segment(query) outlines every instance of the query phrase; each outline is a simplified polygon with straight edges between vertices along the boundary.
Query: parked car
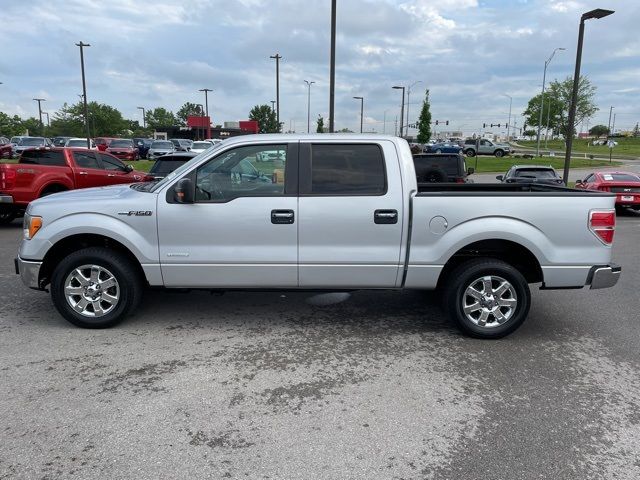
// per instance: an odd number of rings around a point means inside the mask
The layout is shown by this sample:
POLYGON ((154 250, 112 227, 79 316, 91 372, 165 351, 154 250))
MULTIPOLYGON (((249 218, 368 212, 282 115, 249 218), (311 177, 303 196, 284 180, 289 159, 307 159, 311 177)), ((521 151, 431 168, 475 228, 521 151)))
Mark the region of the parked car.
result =
MULTIPOLYGON (((64 145, 65 147, 74 148, 87 148, 87 138, 69 138, 64 145)), ((94 140, 90 139, 90 145, 89 149, 93 150, 97 150, 96 144, 95 144, 94 140)))
POLYGON ((9 139, 5 137, 0 137, 0 159, 5 158, 11 158, 12 156, 12 145, 9 139))
POLYGON ((474 168, 467 168, 464 156, 458 153, 454 154, 436 154, 425 153, 413 155, 414 162, 414 166, 418 183, 425 183, 423 182, 436 183, 448 182, 457 183, 465 183, 469 181, 468 176, 474 173, 474 168))
POLYGON ((59 147, 64 147, 67 141, 75 137, 63 136, 56 136, 58 137, 53 137, 51 140, 52 146, 59 147))
POLYGON ((540 284, 545 289, 614 286, 622 269, 610 262, 615 225, 614 194, 577 190, 553 185, 418 183, 408 143, 400 138, 377 135, 275 135, 236 136, 193 159, 160 181, 58 194, 31 202, 25 216, 23 238, 15 264, 27 287, 50 290, 54 306, 65 319, 82 328, 112 327, 135 310, 145 286, 185 289, 282 289, 286 290, 393 289, 440 289, 446 313, 468 334, 483 338, 498 338, 513 332, 526 320, 531 302, 530 284, 540 284), (283 167, 267 176, 259 174, 258 152, 283 151, 283 167))
POLYGON ((618 212, 622 212, 625 209, 632 209, 636 211, 640 211, 640 175, 631 172, 617 171, 598 171, 588 175, 582 180, 576 182, 575 188, 579 189, 594 190, 614 193, 616 197, 615 205, 618 212))
POLYGON ((178 152, 164 155, 158 158, 150 169, 149 174, 156 180, 160 180, 199 154, 192 151, 193 152, 178 152))
POLYGON ((479 139, 479 151, 476 153, 476 139, 465 139, 463 150, 465 155, 473 157, 477 154, 482 155, 493 155, 498 158, 511 154, 511 147, 507 144, 499 143, 495 143, 487 139, 479 139))
POLYGON ((84 149, 51 147, 25 150, 17 164, 0 164, 0 222, 6 223, 21 215, 31 201, 51 194, 67 190, 153 180, 147 173, 135 171, 131 166, 125 165, 117 158, 109 154, 84 149))
POLYGON ((111 141, 116 139, 117 138, 107 137, 98 137, 94 139, 96 145, 99 151, 106 151, 106 150, 111 142, 111 141))
POLYGON ((213 142, 206 140, 204 141, 197 141, 193 142, 193 143, 190 150, 191 152, 200 153, 212 147, 214 144, 213 142))
POLYGON ((122 160, 129 161, 135 161, 139 159, 139 152, 138 148, 134 143, 133 139, 113 139, 106 150, 106 152, 111 154, 122 160))
POLYGON ((12 146, 12 148, 15 148, 20 142, 23 138, 29 138, 29 136, 25 135, 21 135, 23 136, 15 136, 11 137, 10 142, 12 146))
POLYGON ((552 166, 527 165, 514 165, 507 171, 505 175, 499 175, 495 178, 504 183, 522 183, 531 182, 555 184, 562 185, 563 181, 562 179, 552 166))
POLYGON ((444 142, 438 143, 424 146, 424 153, 452 153, 456 154, 462 151, 462 148, 458 145, 453 143, 444 142))
POLYGON ((41 137, 22 137, 17 145, 13 149, 13 157, 19 157, 25 150, 39 147, 41 148, 50 146, 50 142, 47 138, 41 137))
POLYGON ((153 139, 143 138, 133 138, 134 144, 138 147, 139 158, 147 159, 148 150, 153 142, 153 139))
POLYGON ((190 151, 193 143, 193 141, 188 139, 178 139, 174 138, 172 139, 168 139, 174 144, 176 152, 177 151, 190 151))
POLYGON ((166 140, 155 140, 151 145, 147 155, 148 159, 154 160, 159 157, 176 151, 175 147, 173 142, 166 140))

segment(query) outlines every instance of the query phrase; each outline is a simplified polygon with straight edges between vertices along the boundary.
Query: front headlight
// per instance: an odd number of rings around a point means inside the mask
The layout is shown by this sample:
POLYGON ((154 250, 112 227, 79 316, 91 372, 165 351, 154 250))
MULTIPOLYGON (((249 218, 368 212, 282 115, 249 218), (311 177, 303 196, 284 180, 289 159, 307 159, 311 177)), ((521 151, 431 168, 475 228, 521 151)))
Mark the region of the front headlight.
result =
POLYGON ((32 216, 25 213, 23 221, 23 237, 25 240, 29 240, 39 231, 42 226, 42 217, 36 216, 32 216))

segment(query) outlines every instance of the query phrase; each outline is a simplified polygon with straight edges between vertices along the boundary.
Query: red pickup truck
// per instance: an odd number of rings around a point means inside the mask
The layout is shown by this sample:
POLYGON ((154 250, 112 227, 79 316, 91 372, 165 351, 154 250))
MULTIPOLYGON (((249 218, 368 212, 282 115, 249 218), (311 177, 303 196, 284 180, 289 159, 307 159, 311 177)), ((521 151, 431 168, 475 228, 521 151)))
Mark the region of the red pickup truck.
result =
POLYGON ((130 166, 124 164, 114 156, 106 153, 78 148, 39 148, 24 151, 18 164, 0 164, 0 224, 8 223, 23 213, 30 201, 53 193, 75 189, 154 180, 147 173, 136 171, 130 166))

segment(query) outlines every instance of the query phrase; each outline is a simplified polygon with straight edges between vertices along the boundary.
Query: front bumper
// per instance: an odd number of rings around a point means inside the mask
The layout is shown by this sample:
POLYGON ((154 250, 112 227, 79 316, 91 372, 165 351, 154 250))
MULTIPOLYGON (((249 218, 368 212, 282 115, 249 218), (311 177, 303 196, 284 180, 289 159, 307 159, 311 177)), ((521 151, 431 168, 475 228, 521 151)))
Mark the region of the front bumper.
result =
POLYGON ((0 204, 13 204, 14 202, 14 200, 12 196, 3 194, 0 194, 0 204))
POLYGON ((28 287, 34 289, 43 290, 39 284, 39 275, 42 262, 25 260, 17 257, 14 262, 16 273, 20 275, 23 283, 28 287))
POLYGON ((618 281, 621 274, 621 266, 614 264, 609 264, 611 265, 597 266, 592 267, 589 276, 590 289, 599 289, 613 287, 618 281))

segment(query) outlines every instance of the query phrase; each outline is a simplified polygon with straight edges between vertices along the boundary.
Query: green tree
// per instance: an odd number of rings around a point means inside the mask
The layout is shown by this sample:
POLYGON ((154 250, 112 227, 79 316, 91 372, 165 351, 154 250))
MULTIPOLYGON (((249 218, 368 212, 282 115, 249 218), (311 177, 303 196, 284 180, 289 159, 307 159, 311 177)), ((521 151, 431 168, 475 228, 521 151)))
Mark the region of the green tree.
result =
POLYGON ((265 104, 263 105, 257 105, 252 108, 249 114, 249 119, 252 120, 257 121, 259 125, 259 133, 278 133, 279 131, 276 115, 271 106, 265 104))
POLYGON ((537 132, 537 131, 532 129, 528 129, 523 131, 523 136, 528 137, 532 137, 536 136, 537 132))
POLYGON ((177 126, 179 122, 173 112, 166 109, 162 107, 157 107, 157 108, 145 111, 145 116, 147 127, 151 129, 164 128, 177 126))
POLYGON ((608 135, 609 133, 609 129, 607 126, 603 125, 595 125, 589 129, 589 134, 593 136, 600 137, 604 135, 608 135))
MULTIPOLYGON (((128 122, 123 117, 120 111, 115 108, 108 105, 95 102, 88 102, 89 125, 89 129, 91 137, 102 136, 118 136, 126 133, 129 126, 128 122)), ((81 101, 72 105, 64 104, 62 108, 54 114, 48 133, 53 136, 61 135, 70 136, 86 137, 86 132, 84 112, 84 105, 81 101)))
MULTIPOLYGON (((546 125, 547 112, 549 116, 549 127, 565 136, 565 140, 574 135, 578 124, 592 117, 598 109, 594 102, 596 87, 592 85, 587 77, 580 77, 576 107, 576 113, 573 125, 568 125, 568 116, 573 86, 573 77, 568 77, 564 80, 551 82, 548 89, 545 93, 544 102, 545 106, 542 112, 542 127, 546 125)), ((538 126, 540 109, 540 94, 530 100, 527 108, 523 114, 528 125, 538 126)))
POLYGON ((0 112, 0 136, 10 137, 24 133, 22 125, 22 121, 20 117, 16 115, 10 116, 4 112, 0 112))
POLYGON ((187 116, 199 116, 204 115, 199 105, 189 102, 187 102, 177 111, 176 116, 182 126, 187 126, 187 116))
POLYGON ((316 133, 324 133, 324 118, 320 115, 318 115, 317 124, 316 133))
POLYGON ((340 130, 338 130, 338 133, 354 133, 353 131, 348 128, 345 127, 340 130))
POLYGON ((43 130, 40 123, 39 119, 34 117, 30 117, 24 120, 21 120, 20 125, 22 131, 28 133, 33 136, 39 136, 44 134, 43 130))
POLYGON ((633 130, 633 136, 635 137, 639 137, 640 135, 640 124, 638 123, 637 122, 633 130))
POLYGON ((425 98, 423 101, 422 109, 418 121, 418 132, 417 139, 418 143, 426 143, 430 140, 431 134, 431 120, 432 118, 430 110, 429 90, 427 89, 425 93, 425 98))

